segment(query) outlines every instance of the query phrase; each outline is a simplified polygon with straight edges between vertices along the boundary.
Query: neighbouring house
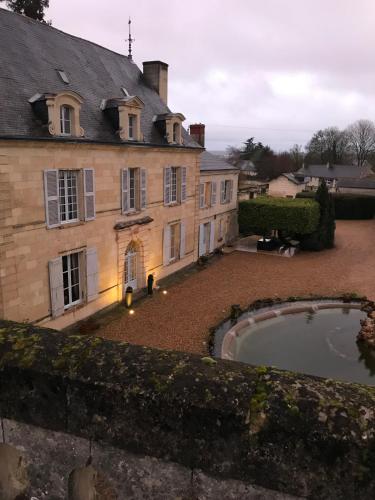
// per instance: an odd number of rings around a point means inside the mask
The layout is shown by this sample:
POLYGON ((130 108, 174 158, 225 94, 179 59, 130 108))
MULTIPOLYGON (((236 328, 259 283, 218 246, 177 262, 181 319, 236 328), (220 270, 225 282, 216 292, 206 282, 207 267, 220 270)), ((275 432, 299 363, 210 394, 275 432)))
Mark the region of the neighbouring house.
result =
MULTIPOLYGON (((159 61, 146 61, 142 72, 130 58, 21 15, 0 8, 0 59, 3 76, 0 80, 0 93, 3 105, 0 115, 0 141, 1 231, 0 317, 18 321, 26 321, 61 328, 80 320, 111 304, 121 300, 127 287, 137 290, 145 287, 147 278, 151 274, 158 280, 196 261, 198 257, 197 233, 200 216, 196 192, 200 181, 200 155, 203 150, 182 127, 184 116, 168 109, 168 65, 159 61)), ((235 194, 232 201, 222 208, 235 207, 235 194)), ((217 207, 221 207, 219 183, 217 207)))
POLYGON ((346 179, 361 179, 373 174, 371 166, 366 163, 361 167, 353 165, 336 165, 328 163, 325 165, 312 165, 304 166, 296 173, 300 176, 305 178, 307 190, 316 190, 322 181, 324 180, 331 191, 336 192, 338 187, 337 182, 346 179))
POLYGON ((295 173, 284 173, 269 182, 269 186, 268 191, 269 196, 295 198, 298 192, 305 190, 307 182, 306 182, 304 177, 299 175, 295 173))
MULTIPOLYGON (((207 255, 213 252, 214 250, 232 242, 238 235, 237 209, 238 209, 237 195, 239 170, 235 167, 224 160, 223 158, 205 151, 201 154, 199 190, 199 195, 198 199, 199 207, 198 252, 199 256, 207 255)), ((205 129, 204 124, 194 124, 190 126, 190 135, 204 148, 205 129)))
POLYGON ((358 179, 342 179, 338 181, 337 186, 337 191, 341 193, 356 194, 362 195, 375 196, 375 176, 374 175, 358 179))
POLYGON ((238 191, 238 197, 239 201, 251 199, 255 198, 259 195, 267 194, 268 190, 268 180, 261 179, 257 178, 258 174, 255 164, 250 160, 241 160, 235 164, 239 170, 238 191))

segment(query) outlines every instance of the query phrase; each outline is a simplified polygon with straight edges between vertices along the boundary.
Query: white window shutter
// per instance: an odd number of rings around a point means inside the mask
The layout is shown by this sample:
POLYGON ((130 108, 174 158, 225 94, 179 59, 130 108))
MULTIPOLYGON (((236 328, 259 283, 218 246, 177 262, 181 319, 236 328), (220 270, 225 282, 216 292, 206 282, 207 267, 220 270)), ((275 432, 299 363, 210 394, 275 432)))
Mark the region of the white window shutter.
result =
POLYGON ((60 218, 59 195, 59 187, 58 170, 54 170, 45 170, 44 173, 45 205, 47 227, 50 228, 56 227, 60 225, 60 218))
POLYGON ((90 168, 86 168, 84 171, 84 195, 85 217, 85 221, 94 220, 96 211, 95 204, 95 174, 94 169, 90 168))
POLYGON ((185 222, 183 221, 181 221, 180 228, 180 258, 183 258, 185 255, 186 237, 186 229, 185 222))
POLYGON ((200 208, 204 208, 205 205, 204 200, 204 184, 202 183, 200 184, 199 185, 199 206, 200 208))
POLYGON ((187 198, 187 171, 186 167, 181 167, 181 202, 185 202, 187 198))
POLYGON ((217 184, 216 182, 212 182, 211 185, 211 206, 214 206, 216 204, 217 188, 217 184))
POLYGON ((209 250, 211 254, 214 251, 215 247, 215 222, 213 219, 210 224, 210 235, 209 250))
POLYGON ((200 224, 199 227, 199 243, 198 256, 200 257, 205 254, 204 235, 204 224, 200 224))
POLYGON ((146 169, 142 168, 140 170, 140 181, 141 189, 140 196, 141 202, 140 206, 141 210, 146 209, 147 201, 147 178, 146 169))
POLYGON ((62 260, 62 256, 52 260, 48 262, 49 268, 50 296, 51 298, 51 313, 53 318, 61 316, 64 312, 64 290, 63 279, 62 260))
POLYGON ((171 249, 171 229, 169 225, 164 226, 163 243, 163 262, 164 266, 168 265, 170 261, 171 249))
POLYGON ((225 181, 221 181, 221 194, 220 201, 221 199, 221 204, 224 204, 225 202, 225 181))
POLYGON ((171 167, 166 167, 164 170, 164 205, 168 205, 170 204, 171 194, 171 167))
POLYGON ((121 173, 121 201, 122 213, 125 214, 128 210, 128 169, 123 169, 121 173))
POLYGON ((86 287, 87 303, 93 300, 97 297, 98 293, 98 264, 97 251, 95 247, 86 249, 86 287))

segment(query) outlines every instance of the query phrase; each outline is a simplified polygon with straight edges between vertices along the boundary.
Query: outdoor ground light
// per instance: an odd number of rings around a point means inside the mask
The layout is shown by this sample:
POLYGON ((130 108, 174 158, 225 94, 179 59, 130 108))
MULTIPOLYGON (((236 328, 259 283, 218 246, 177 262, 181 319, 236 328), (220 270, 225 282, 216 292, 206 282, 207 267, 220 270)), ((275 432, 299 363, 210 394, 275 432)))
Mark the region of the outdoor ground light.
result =
POLYGON ((167 293, 167 290, 163 290, 162 294, 163 293, 165 295, 167 295, 168 291, 167 293))
POLYGON ((134 309, 130 309, 129 312, 130 315, 134 315, 135 312, 134 309))

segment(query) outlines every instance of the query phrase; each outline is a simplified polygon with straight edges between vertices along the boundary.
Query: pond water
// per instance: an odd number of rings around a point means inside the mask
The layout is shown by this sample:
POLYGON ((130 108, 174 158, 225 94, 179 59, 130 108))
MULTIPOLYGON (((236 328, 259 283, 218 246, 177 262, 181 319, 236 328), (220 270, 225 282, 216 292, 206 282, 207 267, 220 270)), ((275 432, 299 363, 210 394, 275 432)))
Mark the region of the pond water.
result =
POLYGON ((370 351, 365 346, 356 344, 356 336, 360 328, 360 320, 367 315, 358 309, 345 309, 337 308, 319 310, 315 312, 301 312, 269 319, 253 325, 246 326, 240 330, 234 340, 232 348, 232 357, 236 360, 255 365, 263 365, 346 381, 375 385, 375 351, 370 351))

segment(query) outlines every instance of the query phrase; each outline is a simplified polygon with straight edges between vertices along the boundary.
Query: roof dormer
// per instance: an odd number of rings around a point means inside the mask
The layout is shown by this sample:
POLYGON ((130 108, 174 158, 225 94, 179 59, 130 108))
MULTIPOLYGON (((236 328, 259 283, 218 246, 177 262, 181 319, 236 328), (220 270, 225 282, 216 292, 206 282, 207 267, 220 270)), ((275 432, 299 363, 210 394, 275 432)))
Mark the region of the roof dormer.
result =
POLYGON ((184 115, 180 113, 166 113, 164 114, 156 115, 153 120, 169 144, 173 144, 182 145, 182 123, 185 119, 184 115))
POLYGON ((34 95, 29 101, 32 106, 35 113, 42 122, 42 124, 48 126, 48 131, 52 136, 75 137, 84 137, 84 131, 80 124, 80 112, 83 101, 80 95, 72 91, 65 91, 57 94, 47 93, 34 95))
POLYGON ((114 98, 103 101, 102 105, 102 109, 113 125, 121 140, 130 141, 143 141, 143 135, 141 129, 141 114, 144 104, 140 98, 136 96, 126 96, 119 98, 114 98))

